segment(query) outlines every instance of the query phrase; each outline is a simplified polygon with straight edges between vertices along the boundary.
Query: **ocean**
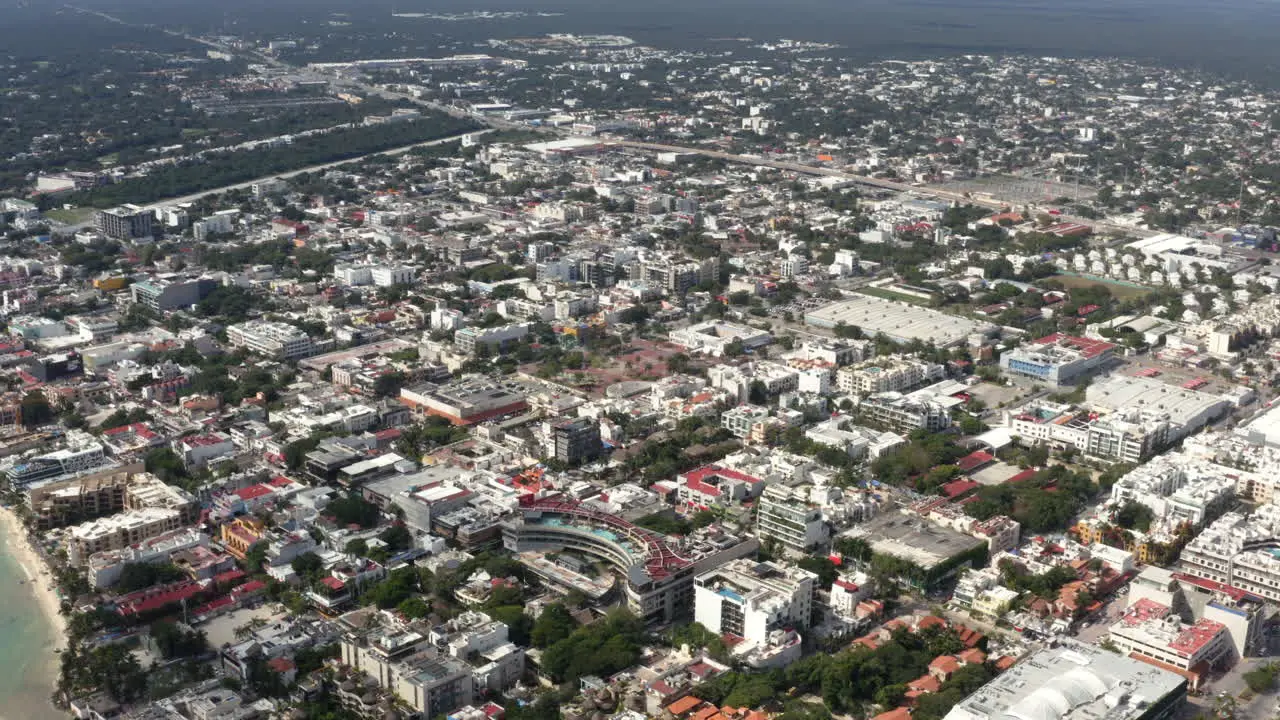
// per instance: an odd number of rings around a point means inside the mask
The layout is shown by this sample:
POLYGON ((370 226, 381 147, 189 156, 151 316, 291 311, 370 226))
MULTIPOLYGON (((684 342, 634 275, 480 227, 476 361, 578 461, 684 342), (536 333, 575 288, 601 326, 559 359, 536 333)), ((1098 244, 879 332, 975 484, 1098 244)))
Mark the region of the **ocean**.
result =
MULTIPOLYGON (((0 720, 43 720, 63 719, 68 716, 52 707, 50 697, 55 688, 58 660, 54 650, 56 640, 55 631, 42 611, 28 573, 14 556, 7 533, 0 532, 0 577, 10 578, 10 582, 0 583, 0 668, 4 669, 0 674, 0 720)), ((29 567, 31 573, 37 572, 39 568, 29 567)))

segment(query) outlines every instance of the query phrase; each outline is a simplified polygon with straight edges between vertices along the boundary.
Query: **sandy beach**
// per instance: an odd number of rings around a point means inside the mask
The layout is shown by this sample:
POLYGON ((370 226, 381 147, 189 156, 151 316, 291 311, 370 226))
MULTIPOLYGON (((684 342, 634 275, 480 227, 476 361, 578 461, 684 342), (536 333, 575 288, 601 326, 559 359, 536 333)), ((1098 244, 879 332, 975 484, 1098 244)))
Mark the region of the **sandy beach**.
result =
MULTIPOLYGON (((60 613, 60 604, 52 573, 30 542, 29 536, 18 517, 11 509, 0 507, 0 525, 3 529, 8 550, 14 560, 26 574, 26 584, 33 592, 41 610, 54 630, 58 640, 55 648, 60 649, 66 646, 67 624, 66 618, 60 613)), ((57 668, 56 655, 50 652, 52 667, 57 668)))
POLYGON ((6 621, 0 632, 6 646, 0 652, 4 653, 8 674, 0 678, 0 720, 40 720, 66 717, 65 713, 54 707, 50 699, 56 685, 61 662, 57 651, 67 645, 67 620, 61 613, 52 573, 32 544, 19 518, 9 508, 0 508, 0 528, 3 534, 3 556, 0 561, 8 575, 25 582, 9 584, 0 598, 0 614, 6 621))

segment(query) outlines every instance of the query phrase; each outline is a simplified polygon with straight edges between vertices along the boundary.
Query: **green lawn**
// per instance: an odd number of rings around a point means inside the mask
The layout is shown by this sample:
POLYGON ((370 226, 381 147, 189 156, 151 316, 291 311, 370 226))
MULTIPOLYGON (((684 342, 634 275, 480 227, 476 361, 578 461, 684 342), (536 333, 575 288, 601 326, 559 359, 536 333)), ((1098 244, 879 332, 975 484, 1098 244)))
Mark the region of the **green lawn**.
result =
POLYGON ((1067 290, 1098 286, 1107 288, 1111 293, 1112 297, 1119 300, 1144 297, 1152 292, 1152 289, 1131 286, 1124 284, 1069 275, 1056 275, 1051 279, 1059 281, 1067 290))
POLYGON ((68 209, 53 209, 44 213, 49 219, 70 225, 73 225, 88 221, 92 216, 94 212, 93 208, 78 208, 68 209))

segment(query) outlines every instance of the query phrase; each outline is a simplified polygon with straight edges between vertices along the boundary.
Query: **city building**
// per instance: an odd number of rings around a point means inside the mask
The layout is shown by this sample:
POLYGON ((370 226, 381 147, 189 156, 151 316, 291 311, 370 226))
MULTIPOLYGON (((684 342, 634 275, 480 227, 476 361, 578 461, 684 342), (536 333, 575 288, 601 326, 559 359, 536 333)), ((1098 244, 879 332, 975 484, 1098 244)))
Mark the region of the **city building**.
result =
POLYGON ((524 388, 512 383, 501 383, 482 377, 469 377, 438 386, 427 384, 403 388, 400 394, 400 400, 413 410, 442 417, 457 425, 468 425, 504 415, 521 412, 528 409, 527 394, 524 388))
POLYGON ((1028 377, 1055 387, 1073 385, 1105 368, 1113 361, 1116 345, 1103 341, 1056 333, 1006 351, 1001 355, 1000 366, 1007 373, 1028 377))
POLYGON ((66 446, 60 449, 26 458, 19 458, 5 469, 6 478, 11 488, 22 489, 33 484, 50 481, 80 474, 108 463, 104 447, 95 437, 81 431, 69 431, 66 436, 66 446))
POLYGON ((506 325, 486 328, 474 327, 464 327, 455 331, 453 338, 455 348, 460 352, 474 355, 481 347, 490 352, 500 352, 508 346, 525 338, 529 332, 529 327, 528 323, 519 322, 506 325))
POLYGON ((265 356, 282 360, 291 360, 307 357, 315 353, 315 346, 312 338, 299 328, 285 323, 263 320, 252 320, 230 326, 226 328, 228 340, 233 346, 240 347, 265 356))
POLYGON ((603 448, 601 440, 599 422, 592 418, 582 417, 558 422, 553 426, 554 456, 560 462, 570 466, 594 460, 601 455, 603 448))
POLYGON ((207 297, 220 284, 215 280, 210 278, 178 274, 165 274, 135 282, 129 287, 133 302, 144 306, 156 312, 165 312, 177 309, 191 308, 207 297))
POLYGON ((475 687, 470 668, 432 645, 424 635, 411 630, 397 630, 379 626, 375 621, 371 629, 363 628, 346 633, 341 640, 341 662, 370 681, 377 687, 394 694, 422 717, 437 717, 472 703, 475 699, 475 687))
POLYGON ((678 475, 676 490, 677 506, 685 512, 695 512, 712 508, 721 508, 738 506, 759 496, 765 485, 760 479, 737 471, 715 466, 707 466, 678 475))
POLYGON ((1026 720, 1171 720, 1181 711, 1186 701, 1188 682, 1181 675, 1095 646, 1073 641, 1059 641, 1054 646, 1037 650, 954 706, 943 720, 1001 720, 1005 717, 1026 720))
POLYGON ((911 395, 905 395, 899 392, 886 392, 873 395, 862 400, 858 405, 859 413, 870 422, 890 429, 899 433, 907 434, 920 429, 936 432, 944 430, 952 425, 952 417, 949 406, 931 399, 924 399, 911 395))
POLYGON ((716 357, 725 357, 727 349, 736 344, 742 352, 749 352, 774 342, 772 335, 768 332, 737 324, 711 320, 671 331, 668 336, 669 341, 684 348, 690 353, 700 353, 716 357))
POLYGON ((809 626, 812 615, 812 606, 817 578, 815 573, 793 566, 742 558, 696 576, 694 589, 695 621, 718 635, 728 634, 754 644, 767 644, 769 634, 778 629, 809 626))
POLYGON ((1122 617, 1110 627, 1108 639, 1125 653, 1151 659, 1179 670, 1205 674, 1212 670, 1223 669, 1236 660, 1235 647, 1225 625, 1205 617, 1188 625, 1168 607, 1147 598, 1143 598, 1129 606, 1122 617))
POLYGON ((763 491, 757 504, 756 533, 758 537, 767 539, 794 553, 808 554, 829 540, 830 530, 823 517, 822 509, 811 502, 807 494, 803 490, 778 484, 769 484, 763 491))
POLYGON ((596 510, 584 504, 560 498, 536 499, 526 496, 520 499, 520 515, 502 524, 503 544, 506 550, 517 553, 571 550, 589 555, 608 563, 622 578, 622 591, 628 607, 648 625, 662 625, 693 615, 693 579, 703 572, 718 567, 731 560, 752 555, 761 545, 756 539, 741 540, 714 525, 671 542, 618 516, 596 510))
POLYGON ((942 365, 920 361, 915 359, 891 356, 841 368, 836 374, 836 387, 842 393, 864 395, 887 392, 906 392, 927 383, 942 380, 944 376, 944 369, 942 365))
POLYGON ((983 564, 987 556, 987 542, 983 539, 959 532, 924 517, 903 512, 888 512, 856 526, 845 534, 865 541, 873 554, 897 559, 913 569, 899 578, 906 583, 918 587, 930 588, 968 567, 983 564))
POLYGON ((119 550, 182 527, 182 514, 178 509, 155 507, 127 511, 87 522, 71 527, 67 535, 67 545, 69 560, 76 565, 84 564, 92 554, 110 550, 119 550))
POLYGON ((118 240, 131 240, 152 237, 154 216, 153 211, 136 206, 127 204, 119 207, 96 211, 94 217, 95 226, 98 231, 110 238, 118 240))

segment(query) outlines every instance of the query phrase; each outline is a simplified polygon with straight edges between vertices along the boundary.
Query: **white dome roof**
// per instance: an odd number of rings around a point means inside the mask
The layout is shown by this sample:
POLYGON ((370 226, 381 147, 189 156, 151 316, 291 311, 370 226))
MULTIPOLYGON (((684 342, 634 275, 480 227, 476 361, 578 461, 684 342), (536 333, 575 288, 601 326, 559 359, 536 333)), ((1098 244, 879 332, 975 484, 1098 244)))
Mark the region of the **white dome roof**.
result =
POLYGON ((1093 672, 1084 668, 1077 668, 1055 678, 1045 686, 1036 690, 1008 710, 1008 715, 1023 720, 1061 720, 1075 707, 1092 701, 1104 695, 1109 689, 1108 683, 1093 672))

